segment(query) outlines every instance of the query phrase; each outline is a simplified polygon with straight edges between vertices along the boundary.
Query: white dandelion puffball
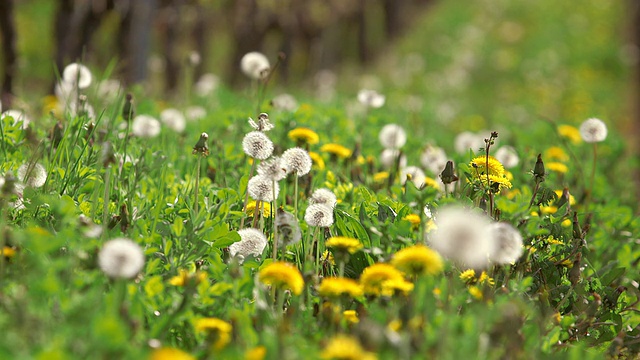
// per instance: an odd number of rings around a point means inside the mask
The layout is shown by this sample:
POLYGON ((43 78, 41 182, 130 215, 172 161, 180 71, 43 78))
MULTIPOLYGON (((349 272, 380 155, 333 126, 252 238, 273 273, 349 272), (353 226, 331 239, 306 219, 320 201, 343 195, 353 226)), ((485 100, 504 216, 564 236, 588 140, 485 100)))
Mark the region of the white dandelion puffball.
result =
POLYGON ((519 157, 515 149, 510 146, 506 145, 499 148, 493 156, 506 168, 512 168, 518 165, 519 161, 519 157))
POLYGON ((54 93, 59 101, 62 107, 63 107, 70 103, 77 101, 78 97, 78 89, 74 84, 66 82, 63 80, 58 82, 57 82, 54 89, 54 93))
POLYGON ((247 185, 247 190, 250 196, 253 200, 271 202, 278 198, 279 192, 279 184, 271 179, 260 175, 256 175, 250 179, 247 185))
POLYGON ((602 120, 595 118, 591 118, 584 121, 581 125, 579 129, 580 134, 583 140, 588 143, 592 143, 601 142, 605 140, 607 136, 608 132, 606 124, 602 120))
POLYGON ((309 200, 309 204, 312 205, 316 204, 328 206, 331 208, 334 208, 337 202, 337 198, 335 194, 330 190, 326 188, 320 188, 315 190, 312 194, 311 198, 309 200))
POLYGON ((422 153, 420 159, 421 164, 433 174, 440 175, 444 169, 448 160, 446 153, 442 148, 435 146, 428 145, 422 153))
POLYGON ((26 129, 30 123, 30 118, 26 115, 24 111, 11 109, 9 110, 4 111, 0 117, 0 119, 4 119, 5 117, 9 117, 13 118, 13 125, 17 124, 22 121, 22 129, 26 129))
POLYGON ((523 240, 521 234, 516 228, 509 224, 504 222, 492 223, 490 229, 494 244, 494 250, 490 257, 491 261, 498 264, 510 264, 515 262, 519 259, 523 252, 523 240))
POLYGON ((399 168, 404 168, 407 164, 407 160, 404 154, 401 155, 399 150, 395 149, 386 149, 381 152, 380 159, 381 165, 386 169, 393 169, 396 165, 396 161, 398 161, 398 156, 400 155, 400 157, 398 165, 399 168))
POLYGON ((241 240, 230 245, 229 248, 230 255, 233 257, 239 255, 243 258, 250 256, 257 257, 262 254, 267 244, 266 236, 259 230, 254 228, 247 228, 238 230, 241 240))
POLYGON ((396 124, 388 124, 383 127, 379 133, 379 140, 383 147, 387 149, 398 149, 405 145, 407 138, 406 133, 403 128, 396 124))
POLYGON ((401 169, 400 181, 404 185, 408 179, 413 182, 413 183, 418 189, 425 185, 425 180, 426 176, 422 169, 415 166, 409 166, 401 169))
POLYGON ((277 96, 272 99, 271 103, 273 107, 277 110, 281 111, 292 112, 296 111, 298 107, 298 104, 296 100, 292 95, 284 93, 277 96))
POLYGON ((360 103, 368 107, 373 108, 378 108, 382 107, 385 103, 386 97, 374 90, 370 90, 364 89, 359 91, 357 98, 360 103))
POLYGON ((134 242, 125 238, 116 238, 105 243, 98 255, 98 262, 99 266, 106 275, 112 278, 122 278, 129 279, 135 277, 143 267, 145 260, 144 254, 142 248, 134 242))
POLYGON ((94 120, 96 117, 94 108, 90 104, 85 101, 81 101, 80 103, 73 101, 69 102, 66 108, 68 114, 71 118, 80 117, 86 117, 87 120, 94 120))
POLYGON ((80 89, 84 89, 90 86, 92 81, 92 76, 90 70, 85 66, 81 64, 77 63, 72 63, 65 67, 63 71, 62 76, 63 81, 67 83, 72 84, 80 89))
POLYGON ((206 117, 207 114, 205 109, 203 107, 199 106, 191 106, 185 109, 185 115, 188 121, 196 121, 206 117))
POLYGON ((245 135, 242 142, 243 151, 249 156, 253 158, 262 160, 266 159, 272 155, 274 148, 272 141, 263 133, 259 131, 253 131, 245 135))
POLYGON ((169 108, 164 110, 160 114, 160 118, 163 124, 178 133, 182 133, 186 127, 186 119, 184 115, 178 110, 173 108, 169 108))
POLYGON ((308 206, 305 213, 304 218, 306 222, 309 226, 316 227, 328 227, 332 225, 334 221, 333 214, 333 208, 329 206, 321 204, 314 204, 308 206))
POLYGON ((104 102, 112 102, 116 100, 118 96, 123 90, 121 83, 117 80, 113 79, 105 79, 98 84, 97 89, 97 96, 104 102))
POLYGON ((219 87, 220 81, 219 77, 215 75, 210 73, 206 73, 201 76, 198 80, 195 85, 195 93, 201 97, 205 97, 209 95, 219 87))
POLYGON ((267 132, 273 129, 274 125, 270 122, 269 117, 269 115, 265 113, 261 113, 258 117, 258 120, 256 121, 251 118, 250 117, 248 121, 250 126, 255 130, 262 132, 267 132))
POLYGON ((302 176, 308 174, 312 167, 312 160, 310 156, 307 151, 298 147, 287 149, 283 154, 282 158, 288 171, 294 173, 298 176, 302 176))
POLYGON ((484 138, 480 135, 470 132, 465 131, 457 135, 454 141, 454 147, 457 153, 462 154, 466 154, 470 149, 476 153, 480 148, 484 148, 484 138))
POLYGON ((492 223, 490 218, 481 212, 463 208, 453 205, 442 207, 437 213, 434 220, 436 228, 428 234, 431 247, 445 257, 466 268, 479 269, 486 268, 490 263, 490 257, 493 253, 495 248, 491 228, 492 223))
POLYGON ((269 73, 270 69, 270 64, 268 58, 263 54, 259 52, 249 52, 242 57, 240 65, 242 72, 246 75, 252 79, 257 80, 266 78, 269 73))
POLYGON ((300 242, 302 236, 299 224, 297 218, 293 214, 283 210, 279 209, 276 216, 276 225, 278 229, 278 247, 281 248, 300 242))
POLYGON ((281 157, 271 157, 270 159, 259 164, 257 171, 259 175, 264 177, 272 181, 277 181, 281 180, 285 178, 287 174, 287 167, 285 163, 281 157))
POLYGON ((35 188, 41 187, 45 184, 47 177, 47 173, 45 167, 38 163, 33 163, 31 164, 24 164, 19 167, 17 171, 17 175, 18 179, 28 186, 35 188))
POLYGON ((153 117, 148 115, 138 115, 133 119, 132 128, 132 133, 136 136, 142 138, 152 138, 157 136, 160 134, 161 128, 160 122, 153 117))

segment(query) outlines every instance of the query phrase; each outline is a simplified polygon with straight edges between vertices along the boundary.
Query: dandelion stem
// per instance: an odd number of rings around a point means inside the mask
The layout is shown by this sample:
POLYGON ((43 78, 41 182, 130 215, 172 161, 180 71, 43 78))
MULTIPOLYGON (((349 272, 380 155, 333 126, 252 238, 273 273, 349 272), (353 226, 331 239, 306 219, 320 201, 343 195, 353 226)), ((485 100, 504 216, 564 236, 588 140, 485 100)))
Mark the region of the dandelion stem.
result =
MULTIPOLYGON (((296 173, 295 175, 294 186, 294 215, 297 220, 298 201, 298 194, 299 196, 298 189, 299 177, 296 173)), ((286 197, 285 200, 286 202, 286 197)))
POLYGON ((541 180, 538 178, 536 178, 536 181, 532 196, 528 208, 529 209, 531 208, 535 200, 537 193, 539 189, 539 184, 540 186, 541 180))
POLYGON ((105 169, 104 182, 105 190, 104 188, 103 207, 103 215, 102 224, 103 228, 102 233, 103 238, 106 238, 108 230, 108 221, 110 198, 110 180, 111 166, 107 166, 105 169))
MULTIPOLYGON (((240 226, 241 227, 238 228, 243 229, 245 220, 246 218, 246 209, 249 197, 248 186, 245 192, 245 197, 243 207, 243 213, 240 226)), ((255 170, 256 163, 257 159, 253 159, 253 162, 249 172, 248 181, 252 177, 255 170)), ((255 226, 255 209, 254 211, 254 228, 255 226)), ((256 209, 258 208, 258 204, 256 203, 256 209)))
POLYGON ((271 213, 273 232, 273 262, 277 261, 278 245, 278 234, 276 220, 275 212, 277 212, 277 204, 276 189, 276 185, 275 180, 272 180, 272 186, 273 200, 272 205, 270 209, 271 213))
POLYGON ((201 157, 199 156, 198 155, 196 168, 195 183, 195 203, 194 207, 195 211, 195 216, 197 217, 198 216, 199 204, 199 199, 198 201, 199 195, 199 182, 201 167, 201 157))
POLYGON ((586 191, 587 193, 584 206, 586 214, 587 213, 588 213, 594 187, 595 183, 595 176, 597 161, 597 143, 593 142, 593 164, 590 179, 590 186, 588 190, 586 191))

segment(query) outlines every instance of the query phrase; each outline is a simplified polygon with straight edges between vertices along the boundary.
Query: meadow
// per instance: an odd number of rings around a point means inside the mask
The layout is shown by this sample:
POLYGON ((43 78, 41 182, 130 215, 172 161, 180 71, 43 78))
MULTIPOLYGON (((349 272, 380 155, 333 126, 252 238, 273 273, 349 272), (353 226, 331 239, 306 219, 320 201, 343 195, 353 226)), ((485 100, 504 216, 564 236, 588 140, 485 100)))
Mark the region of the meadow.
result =
POLYGON ((631 173, 639 167, 631 146, 631 106, 627 104, 634 57, 621 35, 624 5, 603 0, 587 0, 580 8, 571 3, 490 1, 442 1, 374 64, 364 69, 346 65, 336 73, 325 72, 301 85, 284 85, 276 74, 277 54, 248 53, 236 69, 247 77, 243 89, 229 89, 212 74, 189 83, 178 97, 166 97, 146 85, 124 87, 111 76, 111 70, 73 62, 60 74, 54 96, 30 97, 27 87, 12 110, 3 109, 0 136, 0 359, 425 359, 637 358, 640 353, 640 246, 637 196, 631 173))

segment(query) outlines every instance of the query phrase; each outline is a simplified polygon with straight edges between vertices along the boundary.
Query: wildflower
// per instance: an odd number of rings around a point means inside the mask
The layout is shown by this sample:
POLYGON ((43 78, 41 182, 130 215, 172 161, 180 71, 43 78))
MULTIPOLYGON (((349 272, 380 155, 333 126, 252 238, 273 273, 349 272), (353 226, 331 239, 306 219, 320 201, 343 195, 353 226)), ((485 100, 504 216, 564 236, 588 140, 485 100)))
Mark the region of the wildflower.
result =
POLYGON ((383 283, 394 280, 397 281, 404 281, 404 279, 401 272, 390 264, 380 263, 376 263, 364 269, 360 278, 360 282, 363 287, 364 294, 381 295, 383 291, 383 283))
POLYGON ((296 111, 298 107, 298 103, 292 95, 288 94, 281 94, 271 99, 271 103, 274 108, 281 111, 292 112, 296 111))
POLYGON ((585 142, 590 143, 601 142, 605 140, 607 136, 608 132, 606 124, 602 120, 595 118, 591 118, 584 121, 581 125, 579 130, 581 137, 585 142))
POLYGON ((483 295, 482 290, 481 290, 476 286, 470 286, 468 289, 469 293, 477 300, 481 300, 483 299, 483 295))
POLYGON ((276 156, 260 164, 257 171, 259 175, 273 181, 277 181, 281 180, 285 178, 287 173, 287 167, 285 163, 281 157, 276 156))
POLYGON ((5 246, 1 249, 0 250, 0 256, 4 256, 5 258, 9 258, 9 259, 14 257, 16 253, 16 251, 14 248, 6 246, 5 246))
POLYGON ((262 268, 259 272, 259 280, 264 284, 273 286, 277 288, 291 290, 292 294, 299 295, 302 291, 304 286, 304 282, 301 274, 297 267, 291 264, 284 262, 274 262, 262 268))
POLYGON ((219 87, 220 81, 219 77, 214 74, 206 73, 201 76, 197 81, 194 86, 195 86, 195 93, 201 97, 205 97, 209 95, 219 87))
POLYGON ((347 237, 341 236, 335 236, 330 238, 326 241, 325 246, 341 252, 347 252, 351 254, 355 253, 363 247, 362 243, 358 240, 354 238, 347 237))
POLYGON ((344 159, 348 158, 351 156, 352 152, 351 150, 341 145, 333 143, 323 145, 320 149, 320 151, 328 153, 332 155, 333 156, 344 159))
POLYGON ((406 142, 407 138, 406 133, 403 128, 396 124, 387 124, 380 130, 379 135, 379 140, 383 147, 389 149, 398 149, 404 146, 406 142))
POLYGON ((272 141, 263 133, 259 131, 253 131, 245 135, 242 142, 243 150, 247 155, 253 158, 257 159, 262 160, 266 159, 272 155, 274 147, 272 141))
POLYGON ((213 342, 212 346, 215 350, 219 350, 225 347, 231 340, 232 325, 220 319, 216 318, 202 318, 195 321, 194 327, 196 332, 201 333, 206 333, 213 338, 213 342))
POLYGON ((13 125, 17 124, 21 122, 22 122, 22 129, 26 129, 30 123, 30 118, 26 115, 24 111, 11 109, 3 112, 1 116, 0 115, 0 120, 5 119, 3 118, 9 117, 13 118, 13 125))
POLYGON ((302 127, 298 127, 288 132, 288 137, 295 142, 300 145, 304 144, 313 145, 319 143, 319 137, 317 133, 310 129, 302 127))
POLYGON ((427 187, 431 187, 435 189, 439 189, 441 188, 441 184, 444 185, 439 178, 438 180, 428 177, 429 176, 425 176, 424 180, 426 188, 427 187))
POLYGON ((435 146, 428 145, 422 153, 420 159, 421 164, 433 174, 440 174, 444 169, 446 165, 447 161, 447 157, 445 152, 442 148, 435 146))
POLYGON ((241 69, 243 73, 251 79, 258 80, 266 78, 269 73, 270 69, 270 65, 269 61, 265 55, 259 52, 249 52, 242 57, 240 64, 241 69))
POLYGON ((148 115, 137 115, 133 120, 132 127, 132 131, 133 135, 143 138, 152 138, 157 136, 160 134, 161 128, 160 123, 154 118, 148 115))
POLYGON ((568 172, 568 166, 562 163, 558 162, 547 162, 546 165, 549 170, 561 173, 563 173, 563 174, 568 172))
POLYGON ((552 160, 565 161, 569 160, 569 157, 561 147, 555 146, 553 146, 545 150, 545 158, 551 159, 552 160))
POLYGON ((301 148, 295 148, 287 149, 282 155, 282 158, 288 171, 293 172, 298 176, 303 176, 310 172, 312 165, 312 160, 307 151, 301 148))
POLYGON ((288 212, 281 209, 278 209, 276 217, 276 225, 278 228, 278 246, 281 248, 300 242, 302 236, 299 224, 297 218, 292 214, 288 212))
POLYGON ((87 67, 81 64, 77 63, 74 63, 67 65, 63 71, 62 76, 63 81, 74 86, 76 86, 80 89, 84 89, 90 86, 92 81, 92 77, 91 73, 87 67))
POLYGON ((430 233, 429 244, 443 256, 461 265, 471 268, 483 268, 489 265, 489 257, 494 248, 490 224, 490 218, 479 212, 468 210, 453 205, 441 208, 435 219, 436 229, 430 233))
POLYGON ((35 188, 41 187, 45 184, 47 177, 47 173, 45 168, 41 164, 37 163, 31 164, 24 164, 19 167, 16 173, 19 180, 28 186, 35 188))
POLYGON ((329 206, 331 208, 335 207, 337 200, 336 196, 331 190, 324 188, 320 188, 315 190, 309 200, 309 204, 317 204, 329 206))
POLYGON ((560 200, 563 196, 566 196, 567 196, 569 201, 569 205, 572 206, 576 204, 576 200, 574 196, 569 193, 568 189, 562 190, 556 190, 554 191, 560 200), (565 195, 565 191, 566 190, 567 195, 565 195))
POLYGON ((279 184, 271 179, 261 175, 256 175, 250 179, 247 185, 247 190, 251 198, 257 201, 257 200, 269 202, 273 201, 278 198, 279 192, 279 184))
POLYGON ((380 156, 380 161, 384 169, 392 169, 396 166, 396 162, 398 163, 397 165, 399 168, 403 168, 406 166, 407 162, 406 156, 399 151, 401 150, 393 149, 384 149, 380 156), (400 159, 398 160, 399 155, 400 159))
POLYGON ((415 166, 409 166, 402 169, 401 172, 400 178, 402 185, 406 184, 407 180, 411 180, 418 189, 422 188, 425 184, 425 180, 426 176, 423 171, 419 168, 415 166))
POLYGON ((174 348, 164 347, 159 349, 155 349, 151 354, 149 360, 196 360, 195 357, 181 350, 174 348))
MULTIPOLYGON (((255 201, 249 201, 246 206, 244 210, 244 211, 248 216, 252 217, 256 216, 256 208, 257 202, 255 201)), ((269 202, 262 202, 259 204, 263 207, 262 212, 262 216, 266 218, 270 217, 271 215, 271 206, 269 202)))
POLYGON ((478 281, 480 284, 484 284, 485 283, 491 286, 495 285, 495 282, 493 278, 489 277, 486 271, 482 271, 482 272, 479 278, 478 277, 478 281))
POLYGON ((384 296, 392 296, 399 293, 407 295, 414 289, 414 284, 403 279, 391 279, 382 283, 381 294, 384 296))
POLYGON ((114 278, 132 278, 138 274, 144 265, 145 260, 143 251, 137 243, 125 238, 117 238, 106 242, 103 246, 98 255, 98 264, 102 271, 108 276, 114 278))
POLYGON ((314 152, 308 152, 310 159, 311 157, 312 163, 312 168, 318 170, 324 170, 325 168, 325 163, 321 156, 318 153, 314 152))
POLYGON ((339 277, 329 277, 323 279, 321 283, 318 287, 318 292, 320 296, 327 297, 339 297, 344 295, 354 298, 362 296, 363 292, 362 287, 355 280, 347 278, 339 277))
POLYGON ((267 350, 265 346, 257 346, 253 348, 246 351, 244 359, 247 360, 262 360, 265 358, 267 350))
POLYGON ((383 183, 388 179, 390 174, 386 171, 382 171, 384 172, 379 172, 373 175, 373 181, 376 183, 383 183))
POLYGON ((470 269, 463 271, 459 276, 460 279, 468 285, 470 284, 474 284, 478 281, 477 280, 475 276, 475 270, 471 269, 470 269))
POLYGON ((446 164, 444 169, 439 176, 440 179, 445 186, 459 180, 459 179, 454 170, 454 166, 453 161, 448 160, 446 164))
POLYGON ((268 114, 264 113, 261 113, 258 117, 258 121, 255 121, 251 118, 249 118, 249 123, 252 128, 257 131, 263 132, 267 132, 273 129, 274 125, 270 122, 268 114))
POLYGON ((485 175, 488 173, 489 175, 502 176, 506 173, 503 166, 497 159, 492 156, 487 157, 485 156, 480 156, 471 160, 469 166, 476 170, 480 175, 485 175))
POLYGON ((169 108, 164 110, 160 114, 160 120, 168 127, 178 133, 182 133, 186 127, 186 120, 183 114, 178 110, 173 108, 169 108))
POLYGON ((357 96, 359 102, 367 107, 372 108, 379 108, 383 106, 386 100, 385 96, 380 94, 374 90, 368 90, 364 89, 360 90, 357 96))
POLYGON ((523 252, 523 240, 519 231, 510 224, 503 222, 493 223, 490 227, 495 246, 495 250, 492 252, 491 257, 492 262, 499 264, 508 264, 513 263, 519 259, 523 252))
POLYGON ((455 137, 454 143, 454 147, 457 153, 462 154, 468 153, 469 150, 477 151, 479 149, 484 147, 484 138, 480 135, 469 132, 462 132, 455 137))
POLYGON ((354 310, 347 310, 343 311, 343 316, 346 321, 351 324, 355 324, 359 323, 359 319, 356 311, 354 310))
POLYGON ((579 144, 582 140, 582 138, 579 130, 576 128, 572 126, 568 125, 559 125, 558 127, 558 131, 559 135, 570 140, 573 144, 579 144))
POLYGON ((188 285, 197 285, 205 281, 206 281, 206 273, 202 272, 190 272, 184 269, 180 269, 177 275, 169 279, 169 284, 175 286, 184 287, 188 285))
POLYGON ((505 168, 512 168, 518 165, 519 161, 518 155, 515 149, 510 146, 506 145, 501 147, 496 151, 495 156, 496 160, 500 162, 505 168))
POLYGON ((419 227, 421 223, 421 220, 419 215, 415 214, 408 214, 402 219, 411 223, 411 227, 413 230, 417 230, 419 227))
POLYGON ((415 245, 398 251, 393 257, 391 264, 407 274, 415 276, 426 274, 436 275, 442 271, 444 267, 443 262, 439 254, 423 245, 415 245))
POLYGON ((203 132, 203 134, 202 132, 198 141, 195 145, 193 149, 192 154, 200 154, 203 156, 207 156, 209 155, 209 151, 207 143, 208 137, 209 137, 207 133, 203 132))
POLYGON ((312 204, 307 207, 304 218, 309 226, 318 227, 328 227, 332 225, 334 221, 333 216, 333 209, 329 206, 321 204, 312 204))
POLYGON ((232 257, 239 255, 243 259, 249 256, 258 257, 263 253, 263 251, 267 244, 266 236, 260 230, 252 228, 246 228, 237 231, 240 237, 240 241, 234 243, 229 246, 229 252, 232 257))
POLYGON ((321 359, 344 360, 373 360, 377 359, 375 354, 365 351, 356 339, 347 335, 338 335, 335 337, 330 339, 320 355, 321 359))

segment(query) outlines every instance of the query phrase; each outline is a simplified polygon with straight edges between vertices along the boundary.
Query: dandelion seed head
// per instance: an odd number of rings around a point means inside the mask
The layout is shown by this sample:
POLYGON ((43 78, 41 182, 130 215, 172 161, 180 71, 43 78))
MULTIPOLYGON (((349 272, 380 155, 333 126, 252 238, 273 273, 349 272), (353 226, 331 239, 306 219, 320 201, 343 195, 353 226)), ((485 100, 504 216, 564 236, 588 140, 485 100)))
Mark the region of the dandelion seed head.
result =
POLYGON ((457 153, 462 154, 466 154, 470 149, 476 153, 480 148, 484 148, 485 145, 483 136, 469 132, 465 131, 457 135, 454 141, 454 147, 457 153))
POLYGON ((513 147, 506 145, 499 147, 495 154, 495 158, 506 168, 512 168, 518 165, 519 161, 519 157, 516 151, 513 147))
POLYGON ((113 79, 105 79, 98 84, 97 91, 97 95, 103 102, 108 103, 112 102, 117 99, 118 96, 123 90, 121 83, 117 80, 113 79))
POLYGON ((244 74, 250 78, 255 80, 264 79, 269 74, 270 68, 270 64, 268 58, 263 54, 259 52, 249 52, 242 57, 240 65, 241 69, 244 74))
POLYGON ((595 118, 591 118, 584 121, 581 125, 579 130, 582 138, 585 142, 590 143, 602 142, 606 139, 608 132, 606 124, 602 120, 595 118))
POLYGON ((274 147, 272 141, 263 133, 259 131, 253 131, 247 134, 246 134, 242 142, 243 150, 247 155, 253 158, 262 160, 266 159, 272 155, 274 147))
POLYGON ((443 171, 446 165, 448 159, 444 149, 440 148, 440 147, 428 145, 422 153, 420 159, 421 164, 433 174, 438 175, 443 171))
POLYGON ((288 112, 293 112, 297 110, 298 104, 295 98, 292 95, 284 93, 286 94, 281 94, 273 98, 271 102, 272 105, 276 110, 288 112))
POLYGON ((318 227, 328 227, 332 225, 334 221, 333 214, 333 208, 329 206, 321 204, 312 204, 307 207, 304 218, 309 226, 318 227))
POLYGON ((92 80, 92 76, 90 70, 85 66, 81 64, 77 63, 72 63, 67 65, 63 71, 62 76, 63 81, 79 88, 79 89, 83 89, 88 88, 91 84, 92 80))
POLYGON ((426 176, 422 169, 415 166, 408 166, 401 169, 400 180, 403 185, 407 182, 407 178, 408 179, 413 182, 413 183, 418 189, 425 185, 425 180, 426 176))
POLYGON ((315 190, 309 200, 309 204, 313 205, 314 204, 329 206, 330 208, 334 208, 337 202, 337 198, 335 194, 330 190, 326 188, 320 188, 315 190))
POLYGON ((258 117, 258 121, 254 121, 251 117, 248 121, 251 127, 255 130, 263 132, 267 132, 273 129, 275 127, 274 126, 270 121, 268 114, 264 113, 261 113, 258 117))
POLYGON ((219 87, 220 81, 219 77, 215 75, 210 73, 206 73, 201 76, 198 80, 195 85, 195 93, 201 97, 205 97, 209 95, 219 87))
POLYGON ((247 190, 250 196, 253 200, 270 202, 275 200, 279 194, 279 186, 278 182, 274 182, 273 180, 261 175, 256 175, 250 179, 247 186, 247 190))
POLYGON ((384 149, 380 156, 380 162, 384 169, 392 169, 396 166, 396 162, 399 155, 400 157, 398 167, 403 169, 407 164, 407 160, 405 155, 401 154, 400 150, 394 149, 384 149))
POLYGON ((266 236, 260 230, 253 228, 246 228, 237 231, 241 239, 241 240, 230 245, 229 250, 231 256, 234 257, 238 255, 243 257, 243 259, 249 256, 258 257, 262 254, 267 244, 266 236))
POLYGON ((13 118, 13 125, 18 124, 16 123, 22 122, 22 129, 26 129, 29 125, 31 121, 29 117, 25 114, 25 112, 21 110, 10 109, 5 111, 4 111, 0 117, 0 120, 6 118, 4 117, 9 117, 13 118))
POLYGON ((294 173, 298 176, 302 176, 307 174, 310 172, 312 165, 312 160, 308 152, 301 148, 296 147, 287 150, 283 153, 282 157, 286 166, 289 171, 294 173))
POLYGON ((160 134, 161 128, 160 122, 153 117, 148 115, 137 115, 133 120, 131 127, 132 134, 138 137, 143 138, 152 138, 157 136, 160 134))
POLYGON ((190 106, 185 109, 185 115, 188 121, 196 121, 202 119, 207 116, 206 115, 206 111, 203 107, 199 106, 190 106))
POLYGON ((285 178, 287 173, 287 168, 286 164, 281 157, 272 157, 272 158, 261 163, 258 167, 258 174, 273 181, 277 181, 281 180, 285 178))
POLYGON ((143 267, 145 260, 143 251, 139 245, 129 239, 123 238, 117 238, 108 241, 104 244, 98 255, 98 265, 107 276, 114 278, 123 278, 127 279, 135 277, 143 267))
POLYGON ((293 214, 283 210, 278 210, 276 217, 276 225, 278 228, 278 244, 280 248, 284 248, 287 246, 300 242, 302 236, 299 224, 297 218, 293 214))
POLYGON ((382 107, 385 103, 386 97, 374 90, 370 90, 364 89, 360 90, 357 96, 359 102, 364 105, 371 108, 378 108, 382 107))
POLYGON ((495 248, 490 257, 493 262, 499 264, 508 264, 516 262, 519 259, 523 252, 523 240, 519 231, 510 224, 503 222, 492 223, 490 227, 491 235, 493 239, 495 248))
POLYGON ((46 169, 42 165, 38 163, 32 164, 24 164, 19 167, 16 173, 19 180, 23 182, 26 185, 31 187, 36 188, 42 187, 45 183, 47 178, 47 174, 46 169))
POLYGON ((160 114, 160 119, 164 125, 178 133, 182 133, 186 127, 186 119, 184 115, 178 110, 174 108, 169 108, 164 110, 160 114))
POLYGON ((380 130, 379 135, 379 140, 383 147, 387 149, 398 149, 404 146, 406 142, 407 138, 406 133, 402 127, 396 124, 387 124, 380 130))

